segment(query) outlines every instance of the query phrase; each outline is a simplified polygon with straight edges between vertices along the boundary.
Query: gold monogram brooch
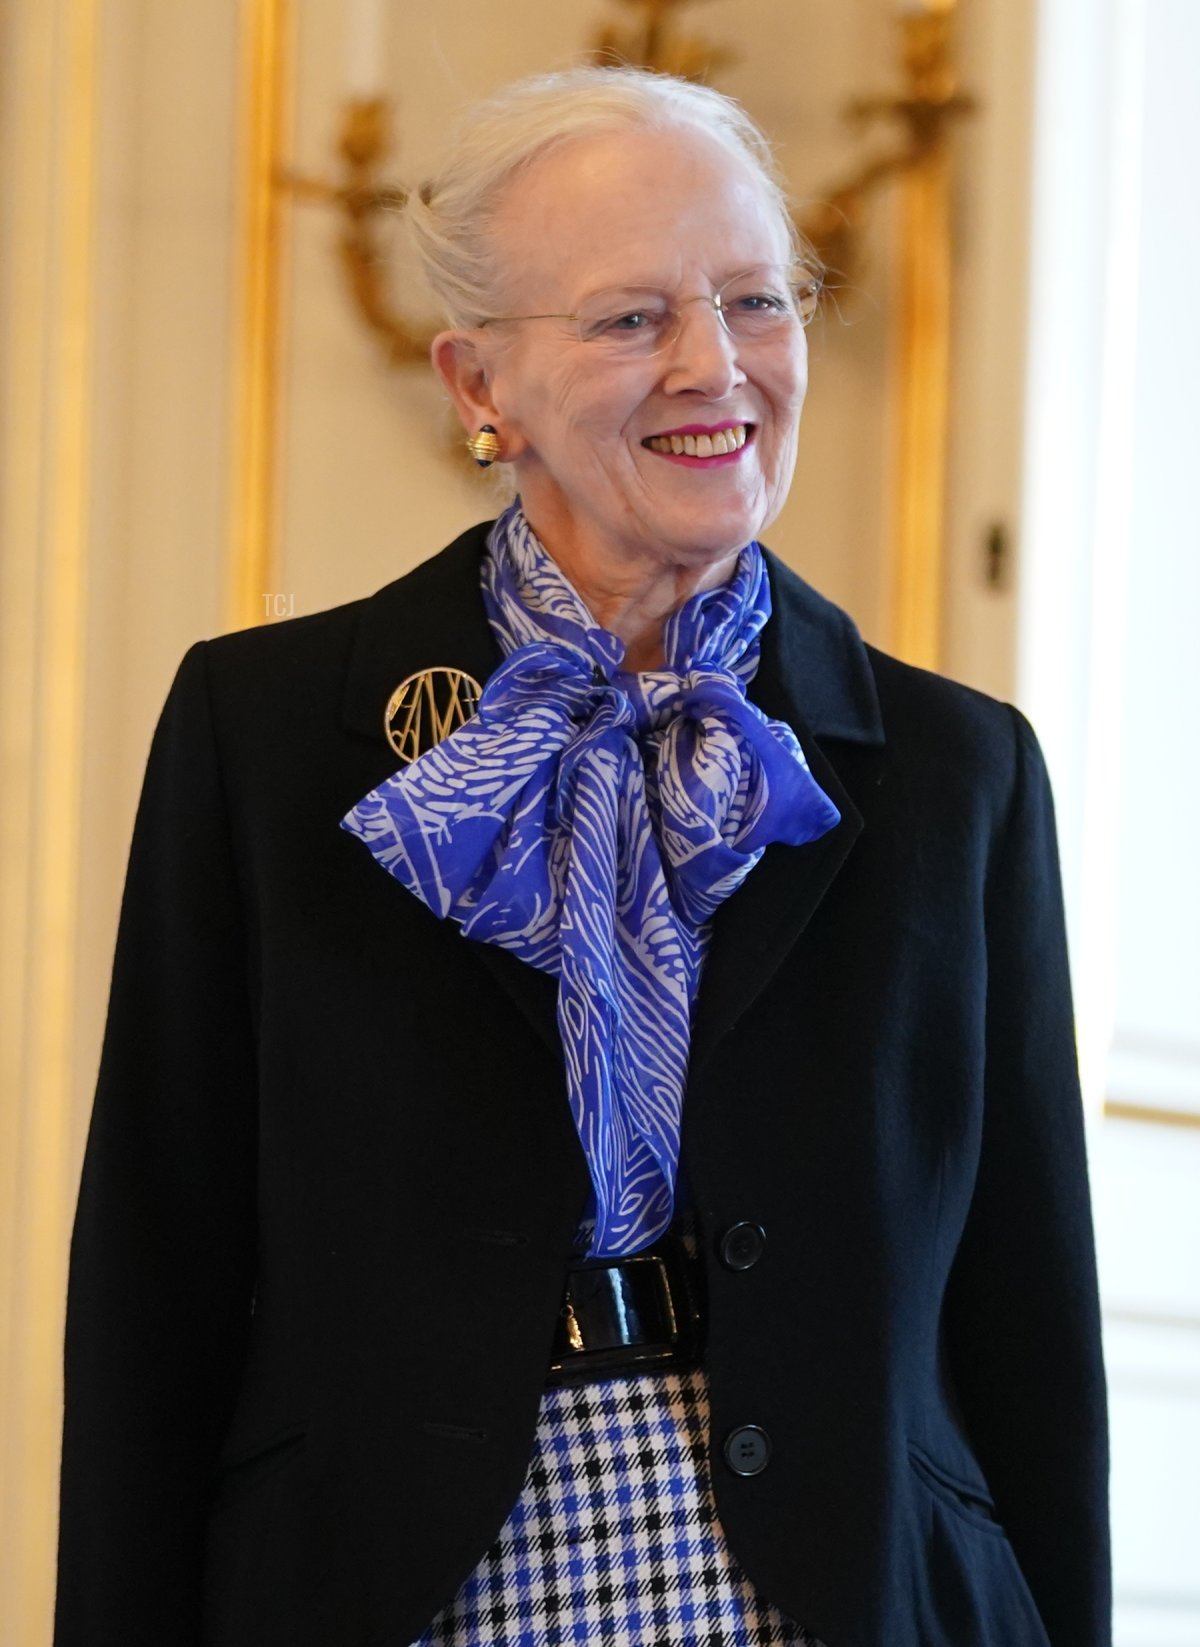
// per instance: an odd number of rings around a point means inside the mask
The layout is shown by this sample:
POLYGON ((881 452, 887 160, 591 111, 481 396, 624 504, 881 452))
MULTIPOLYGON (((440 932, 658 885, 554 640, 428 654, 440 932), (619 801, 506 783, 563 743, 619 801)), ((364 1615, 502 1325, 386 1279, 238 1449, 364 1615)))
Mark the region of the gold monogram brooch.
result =
POLYGON ((477 711, 482 690, 480 684, 464 670, 448 666, 438 666, 415 672, 394 689, 388 701, 384 720, 385 734, 393 750, 405 764, 410 764, 469 720, 477 711))

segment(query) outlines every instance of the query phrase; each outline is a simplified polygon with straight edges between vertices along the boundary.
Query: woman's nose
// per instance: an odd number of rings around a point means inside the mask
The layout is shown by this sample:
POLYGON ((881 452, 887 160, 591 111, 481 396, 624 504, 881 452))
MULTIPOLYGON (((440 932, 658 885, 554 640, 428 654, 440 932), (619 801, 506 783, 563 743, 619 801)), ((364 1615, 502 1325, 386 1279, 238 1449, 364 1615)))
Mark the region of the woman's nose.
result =
POLYGON ((678 390, 689 388, 701 389, 712 398, 720 398, 746 380, 740 364, 737 340, 731 335, 715 303, 710 297, 687 300, 678 311, 675 336, 665 352, 667 367, 667 388, 678 390))

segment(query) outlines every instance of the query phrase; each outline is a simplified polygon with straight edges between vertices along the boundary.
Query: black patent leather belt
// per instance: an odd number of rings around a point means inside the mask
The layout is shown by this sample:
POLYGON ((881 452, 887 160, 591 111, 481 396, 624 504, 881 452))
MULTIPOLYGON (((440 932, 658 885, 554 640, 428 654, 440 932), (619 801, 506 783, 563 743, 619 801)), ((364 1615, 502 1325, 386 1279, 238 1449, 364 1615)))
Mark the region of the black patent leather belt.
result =
POLYGON ((570 1385, 657 1370, 683 1370, 696 1366, 701 1350, 700 1267, 676 1235, 666 1235, 646 1251, 628 1257, 579 1261, 569 1266, 547 1380, 549 1386, 570 1385))

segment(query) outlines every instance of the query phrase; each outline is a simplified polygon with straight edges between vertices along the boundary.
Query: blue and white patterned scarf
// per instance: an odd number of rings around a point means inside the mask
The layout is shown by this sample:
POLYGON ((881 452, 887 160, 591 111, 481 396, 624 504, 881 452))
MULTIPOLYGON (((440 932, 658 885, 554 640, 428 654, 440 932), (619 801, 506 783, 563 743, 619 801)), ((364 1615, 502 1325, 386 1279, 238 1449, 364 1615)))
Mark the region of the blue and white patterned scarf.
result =
POLYGON ((530 528, 518 499, 493 526, 482 568, 482 599, 505 661, 487 680, 476 717, 369 793, 342 820, 385 868, 439 916, 457 921, 465 935, 509 950, 559 980, 557 1013, 566 1066, 568 1097, 592 1179, 593 1256, 639 1251, 666 1229, 672 1217, 693 1008, 715 908, 739 886, 772 840, 803 845, 839 822, 839 811, 815 782, 791 727, 767 717, 744 696, 759 662, 759 634, 771 612, 767 566, 756 541, 743 547, 729 583, 691 597, 665 621, 664 668, 635 675, 620 671, 624 642, 601 626, 530 528))

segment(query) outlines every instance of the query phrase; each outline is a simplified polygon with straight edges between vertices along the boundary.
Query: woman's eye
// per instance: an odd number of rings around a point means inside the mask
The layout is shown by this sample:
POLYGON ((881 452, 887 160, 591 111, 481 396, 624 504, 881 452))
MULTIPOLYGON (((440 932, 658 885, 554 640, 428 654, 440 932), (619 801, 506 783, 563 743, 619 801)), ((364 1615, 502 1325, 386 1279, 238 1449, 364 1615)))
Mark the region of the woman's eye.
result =
POLYGON ((771 292, 740 294, 735 301, 738 309, 750 313, 779 313, 786 309, 788 300, 779 294, 771 292))
POLYGON ((582 337, 589 339, 603 339, 624 340, 656 334, 662 328, 663 316, 652 307, 644 307, 612 312, 583 320, 580 329, 582 337))
POLYGON ((620 332, 632 332, 648 329, 654 325, 658 317, 646 310, 636 310, 612 317, 605 323, 604 329, 620 332))

